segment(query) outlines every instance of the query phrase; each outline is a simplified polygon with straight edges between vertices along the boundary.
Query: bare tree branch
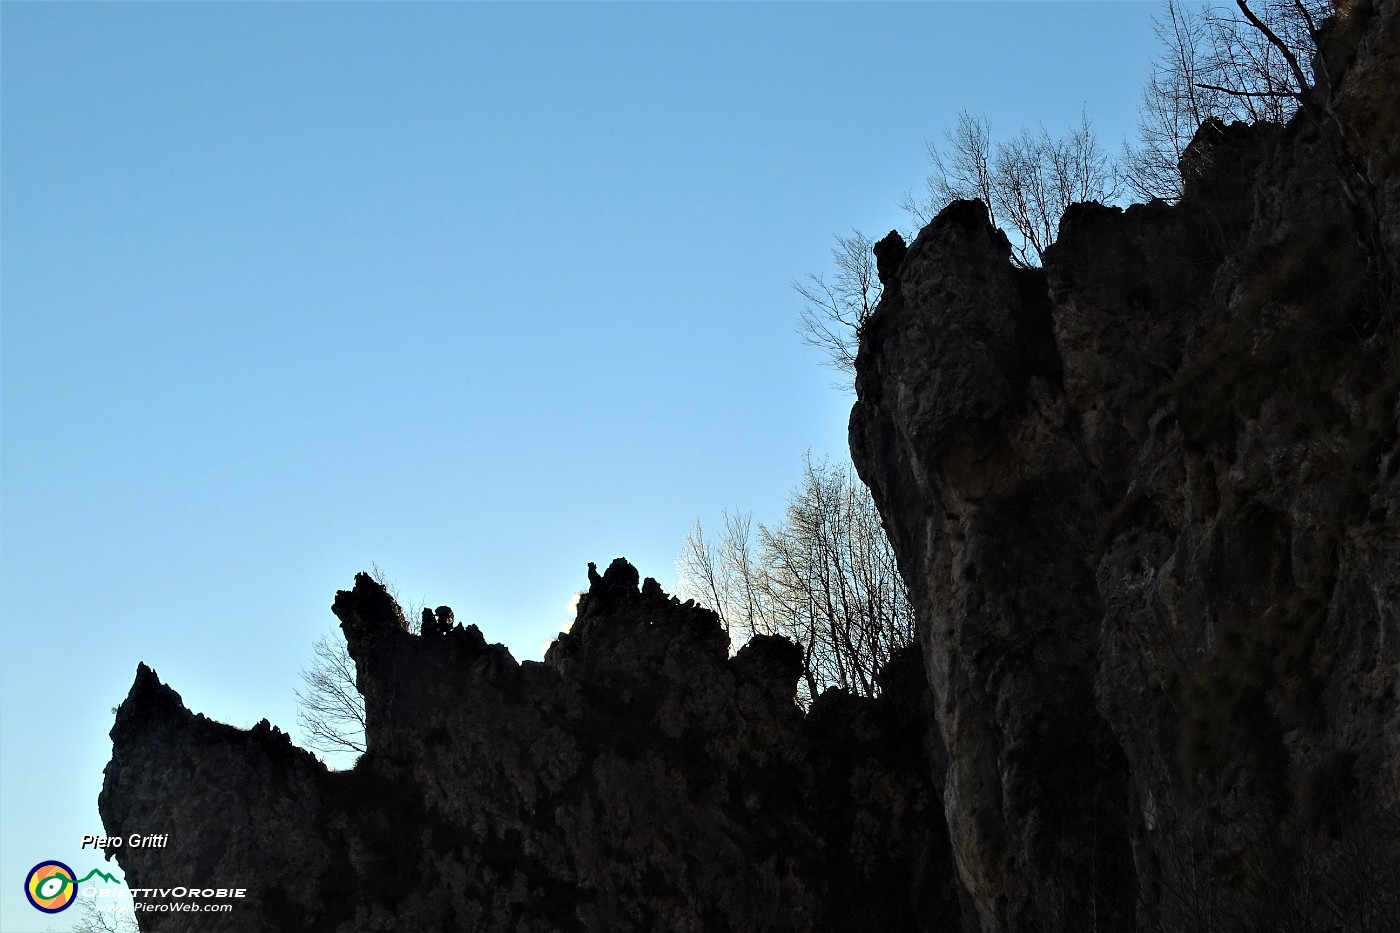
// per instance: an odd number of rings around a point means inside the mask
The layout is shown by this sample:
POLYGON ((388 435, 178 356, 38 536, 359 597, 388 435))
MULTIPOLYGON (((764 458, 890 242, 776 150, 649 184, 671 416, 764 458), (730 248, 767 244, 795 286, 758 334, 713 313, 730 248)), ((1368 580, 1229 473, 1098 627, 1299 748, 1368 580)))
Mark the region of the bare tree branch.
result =
POLYGON ((1123 144, 1122 161, 1124 181, 1135 198, 1174 200, 1181 192, 1178 162, 1187 144, 1205 120, 1284 123, 1301 107, 1311 107, 1311 81, 1301 63, 1314 60, 1325 73, 1327 63, 1317 53, 1318 23, 1330 10, 1328 0, 1265 0, 1255 8, 1244 0, 1235 0, 1236 12, 1211 3, 1196 7, 1183 6, 1178 0, 1168 0, 1153 24, 1164 51, 1153 61, 1153 70, 1143 90, 1136 145, 1123 144))
POLYGON ((799 332, 804 343, 824 351, 828 363, 846 374, 839 386, 849 386, 861 331, 879 301, 881 290, 873 250, 874 240, 858 230, 853 230, 850 236, 835 236, 836 245, 830 250, 835 273, 829 282, 823 274, 810 274, 805 282, 793 282, 792 287, 805 302, 799 314, 799 332))
POLYGON ((94 899, 81 896, 78 900, 78 918, 71 929, 71 933, 140 933, 130 902, 114 903, 103 905, 111 909, 100 909, 94 899))
MULTIPOLYGON (((363 697, 358 689, 356 668, 338 632, 330 632, 317 639, 313 646, 312 664, 300 672, 302 687, 296 691, 299 724, 305 744, 312 750, 327 756, 359 755, 366 751, 365 737, 366 717, 363 697)), ((398 605, 404 605, 397 588, 375 562, 371 567, 371 575, 398 605)), ((410 603, 405 608, 405 617, 410 631, 419 632, 425 610, 421 603, 410 603)))
POLYGON ((1264 97, 1268 98, 1289 97, 1297 97, 1293 92, 1268 90, 1269 91, 1252 91, 1236 89, 1207 83, 1199 83, 1195 85, 1201 89, 1212 90, 1239 97, 1264 97))
POLYGON ((313 644, 313 663, 299 673, 304 687, 295 691, 299 705, 298 719, 306 744, 313 750, 327 755, 362 754, 365 750, 365 715, 364 700, 356 686, 356 672, 354 664, 340 640, 327 633, 313 644))
POLYGON ((1061 137, 1053 137, 1044 126, 1037 132, 1023 129, 1016 137, 993 144, 990 119, 962 111, 954 128, 945 132, 946 152, 933 142, 929 144, 930 173, 925 183, 926 195, 921 201, 908 193, 900 203, 920 227, 928 223, 949 201, 979 199, 987 206, 992 222, 1010 235, 1018 264, 1028 267, 1038 265, 1057 232, 1059 220, 1070 204, 1082 201, 1110 202, 1119 194, 1118 172, 1097 140, 1086 114, 1081 114, 1081 122, 1061 137))

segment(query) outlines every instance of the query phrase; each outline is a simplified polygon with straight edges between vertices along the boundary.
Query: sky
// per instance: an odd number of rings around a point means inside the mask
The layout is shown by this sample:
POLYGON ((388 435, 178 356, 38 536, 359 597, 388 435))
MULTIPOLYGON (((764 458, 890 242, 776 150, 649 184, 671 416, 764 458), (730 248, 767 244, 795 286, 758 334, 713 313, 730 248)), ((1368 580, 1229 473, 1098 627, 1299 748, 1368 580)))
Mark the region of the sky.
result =
POLYGON ((777 522, 808 452, 842 462, 851 395, 798 334, 794 280, 829 268, 833 234, 908 226, 896 202, 926 176, 925 147, 965 109, 988 114, 998 136, 1041 124, 1058 133, 1086 112, 1110 150, 1131 134, 1153 44, 1154 3, 694 4, 4 4, 0 8, 0 795, 0 930, 68 929, 24 902, 22 880, 34 863, 57 857, 82 872, 102 864, 79 839, 103 831, 96 807, 113 714, 144 660, 198 712, 245 728, 264 718, 297 736, 295 690, 316 638, 333 630, 332 597, 376 564, 410 603, 445 604, 522 659, 538 659, 586 582, 586 564, 624 556, 671 591, 686 530, 734 508, 777 522))

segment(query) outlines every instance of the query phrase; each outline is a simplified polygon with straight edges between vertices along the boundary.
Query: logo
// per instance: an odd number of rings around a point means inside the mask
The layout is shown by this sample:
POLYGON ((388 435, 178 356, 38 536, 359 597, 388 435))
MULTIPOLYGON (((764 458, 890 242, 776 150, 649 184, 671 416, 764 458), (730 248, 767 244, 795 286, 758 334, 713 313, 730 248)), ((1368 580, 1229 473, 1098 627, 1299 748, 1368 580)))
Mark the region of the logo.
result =
POLYGON ((64 863, 56 861, 45 861, 35 866, 28 874, 25 881, 25 893, 30 904, 40 911, 52 914, 60 912, 70 906, 76 895, 77 884, 73 870, 64 863))
POLYGON ((77 895, 79 885, 96 876, 112 883, 121 883, 119 879, 98 869, 94 869, 81 879, 76 879, 74 871, 64 863, 54 860, 49 860, 36 865, 27 875, 24 886, 27 899, 35 909, 52 914, 60 912, 70 906, 77 895))

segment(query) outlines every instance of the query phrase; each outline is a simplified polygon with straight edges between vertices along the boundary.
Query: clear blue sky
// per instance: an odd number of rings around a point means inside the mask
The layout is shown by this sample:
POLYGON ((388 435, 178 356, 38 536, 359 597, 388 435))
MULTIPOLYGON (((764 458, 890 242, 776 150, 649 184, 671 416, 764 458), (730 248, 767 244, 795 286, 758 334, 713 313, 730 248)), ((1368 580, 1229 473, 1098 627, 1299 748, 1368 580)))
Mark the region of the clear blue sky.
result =
POLYGON ((663 5, 119 5, 3 4, 3 283, 0 496, 0 929, 44 929, 19 892, 26 870, 46 857, 89 868, 78 837, 101 829, 96 810, 112 714, 144 660, 197 711, 245 727, 264 717, 294 732, 296 675, 329 625, 332 595, 376 561, 410 599, 449 604, 520 658, 534 658, 564 624, 587 563, 624 555, 669 588, 686 528, 736 506, 773 521, 800 475, 803 451, 843 458, 849 396, 830 387, 835 374, 796 336, 793 279, 827 266, 832 233, 905 226, 896 200, 924 177, 924 146, 964 108, 988 113, 1004 134, 1040 122, 1059 131, 1086 109, 1111 149, 1132 129, 1140 83, 1153 50, 1152 3, 663 5))

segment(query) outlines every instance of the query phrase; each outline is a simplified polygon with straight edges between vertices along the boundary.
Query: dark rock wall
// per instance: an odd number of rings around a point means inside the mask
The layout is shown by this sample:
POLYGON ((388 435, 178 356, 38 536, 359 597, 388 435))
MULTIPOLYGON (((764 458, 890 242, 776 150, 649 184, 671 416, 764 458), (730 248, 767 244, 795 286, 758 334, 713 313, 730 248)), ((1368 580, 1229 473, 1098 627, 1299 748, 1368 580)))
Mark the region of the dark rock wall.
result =
POLYGON ((1041 270, 1014 270, 1008 245, 976 201, 951 204, 908 247, 862 337, 850 438, 855 462, 876 496, 916 603, 939 733, 950 763, 939 782, 958 875, 982 931, 1400 929, 1400 505, 1400 326, 1394 288, 1400 251, 1400 50, 1395 2, 1356 8, 1334 32, 1353 44, 1334 56, 1332 106, 1347 136, 1345 152, 1304 115, 1285 128, 1205 125, 1183 159, 1186 194, 1178 205, 1074 206, 1041 270))
POLYGON ((350 772, 331 772, 266 723, 244 732, 191 713, 144 665, 118 716, 99 810, 113 835, 168 827, 169 848, 116 852, 130 887, 237 884, 250 894, 233 915, 144 914, 147 930, 807 931, 939 929, 957 910, 941 816, 930 783, 927 686, 914 659, 890 666, 880 702, 829 692, 806 714, 793 702, 801 663, 796 648, 782 639, 757 638, 730 659, 727 639, 713 612, 672 599, 620 559, 592 581, 571 631, 553 644, 544 663, 520 663, 442 609, 414 636, 385 590, 364 574, 334 601, 368 707, 368 752, 350 772))

